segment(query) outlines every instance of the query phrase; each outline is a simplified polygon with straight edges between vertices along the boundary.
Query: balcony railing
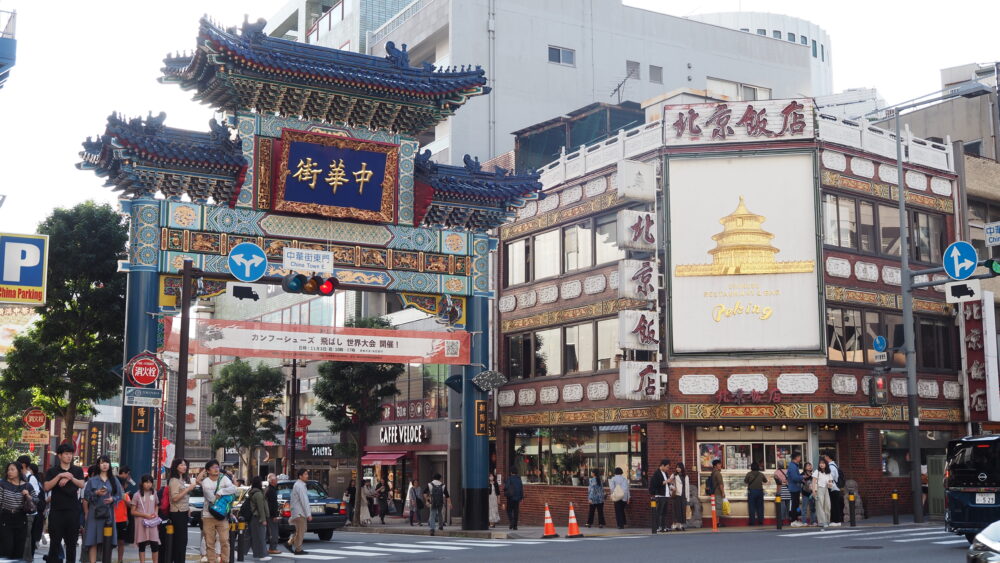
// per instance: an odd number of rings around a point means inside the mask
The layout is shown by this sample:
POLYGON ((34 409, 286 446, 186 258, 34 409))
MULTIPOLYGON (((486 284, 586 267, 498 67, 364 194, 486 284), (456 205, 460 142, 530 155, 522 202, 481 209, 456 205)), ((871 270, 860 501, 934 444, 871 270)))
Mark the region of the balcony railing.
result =
POLYGON ((4 11, 0 10, 0 39, 15 39, 16 17, 16 12, 12 11, 4 11))
POLYGON ((369 34, 366 42, 367 48, 370 52, 372 46, 382 41, 391 33, 402 25, 434 0, 415 0, 398 13, 397 15, 369 34))

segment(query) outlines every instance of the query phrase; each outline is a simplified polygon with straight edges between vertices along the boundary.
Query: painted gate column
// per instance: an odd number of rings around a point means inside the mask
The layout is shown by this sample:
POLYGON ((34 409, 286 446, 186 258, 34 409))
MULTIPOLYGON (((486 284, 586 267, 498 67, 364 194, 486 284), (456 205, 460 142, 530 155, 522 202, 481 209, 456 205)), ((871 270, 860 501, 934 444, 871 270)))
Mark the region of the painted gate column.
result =
MULTIPOLYGON (((143 351, 156 352, 159 308, 158 303, 159 282, 158 263, 160 240, 160 202, 151 198, 122 201, 122 209, 131 217, 128 277, 127 283, 124 363, 143 351)), ((139 412, 137 407, 123 407, 121 425, 121 456, 120 463, 129 467, 134 475, 152 474, 153 436, 153 412, 148 409, 139 412)), ((131 385, 125 378, 122 385, 131 385)))
POLYGON ((481 296, 473 296, 468 299, 468 314, 467 329, 472 333, 471 344, 470 365, 464 368, 463 377, 463 394, 462 485, 464 495, 462 528, 466 530, 487 530, 489 526, 488 517, 489 500, 488 496, 489 440, 487 431, 477 432, 477 428, 482 426, 477 419, 478 414, 489 412, 487 410, 477 410, 477 404, 487 405, 487 393, 483 392, 472 382, 472 378, 485 370, 489 362, 489 299, 481 296))

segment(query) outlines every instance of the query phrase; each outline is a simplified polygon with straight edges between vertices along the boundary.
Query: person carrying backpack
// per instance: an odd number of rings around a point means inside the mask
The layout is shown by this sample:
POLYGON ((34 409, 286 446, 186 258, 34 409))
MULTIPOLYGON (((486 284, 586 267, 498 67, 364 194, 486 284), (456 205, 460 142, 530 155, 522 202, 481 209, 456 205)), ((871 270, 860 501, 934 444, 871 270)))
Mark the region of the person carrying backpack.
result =
POLYGON ((203 534, 207 550, 207 558, 209 563, 228 562, 230 552, 229 537, 229 525, 228 510, 231 506, 231 502, 225 508, 227 514, 220 514, 222 518, 212 513, 217 500, 223 497, 231 497, 236 494, 237 489, 230 478, 221 472, 219 461, 212 459, 205 466, 207 476, 202 480, 201 485, 204 496, 204 506, 202 522, 203 534))
POLYGON ((829 454, 825 454, 821 457, 826 460, 832 476, 832 481, 829 494, 830 498, 830 526, 835 527, 841 527, 843 520, 844 509, 842 492, 846 483, 846 476, 829 454))
POLYGON ((240 516, 249 528, 254 559, 258 561, 267 561, 272 558, 266 554, 265 539, 269 517, 268 505, 263 490, 263 480, 259 475, 252 478, 250 488, 240 509, 240 516))
POLYGON ((589 509, 588 519, 586 525, 588 528, 592 527, 595 512, 597 511, 599 528, 604 528, 606 524, 605 520, 604 509, 605 493, 603 483, 602 483, 600 470, 595 468, 591 470, 592 475, 589 481, 588 493, 589 509))
POLYGON ((450 510, 451 506, 450 495, 445 484, 441 481, 442 477, 438 472, 424 490, 424 495, 430 508, 429 524, 430 530, 430 535, 435 535, 435 529, 444 530, 444 511, 446 507, 450 510))

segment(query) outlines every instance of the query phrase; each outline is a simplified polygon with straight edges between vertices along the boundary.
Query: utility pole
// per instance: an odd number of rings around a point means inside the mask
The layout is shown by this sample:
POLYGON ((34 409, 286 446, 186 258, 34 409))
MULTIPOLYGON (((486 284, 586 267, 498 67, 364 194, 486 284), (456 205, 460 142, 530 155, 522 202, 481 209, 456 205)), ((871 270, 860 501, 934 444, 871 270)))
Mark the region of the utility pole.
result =
MULTIPOLYGON (((192 297, 192 281, 202 274, 201 270, 194 268, 192 260, 185 260, 181 271, 182 279, 180 302, 181 315, 178 366, 177 375, 177 387, 175 411, 175 459, 185 458, 186 403, 187 393, 190 317, 189 313, 192 297)), ((154 443, 154 450, 159 446, 154 443)))

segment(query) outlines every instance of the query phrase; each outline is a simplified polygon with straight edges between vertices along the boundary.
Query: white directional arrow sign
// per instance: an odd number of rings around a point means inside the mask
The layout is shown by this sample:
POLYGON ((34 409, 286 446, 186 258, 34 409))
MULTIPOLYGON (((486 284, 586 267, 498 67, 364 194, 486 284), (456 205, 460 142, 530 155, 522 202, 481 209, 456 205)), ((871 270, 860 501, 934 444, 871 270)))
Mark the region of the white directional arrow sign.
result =
POLYGON ((956 280, 964 280, 971 276, 975 270, 978 262, 978 255, 976 250, 970 243, 963 241, 957 241, 947 247, 944 254, 943 267, 947 274, 952 278, 956 280))
POLYGON ((244 277, 251 277, 251 272, 253 268, 264 262, 264 258, 259 255, 251 255, 239 254, 232 257, 233 262, 244 267, 245 270, 244 277))
POLYGON ((249 283, 257 281, 263 276, 267 269, 267 258, 264 252, 258 245, 251 243, 242 243, 235 246, 230 252, 228 259, 228 267, 233 276, 240 281, 249 283))

